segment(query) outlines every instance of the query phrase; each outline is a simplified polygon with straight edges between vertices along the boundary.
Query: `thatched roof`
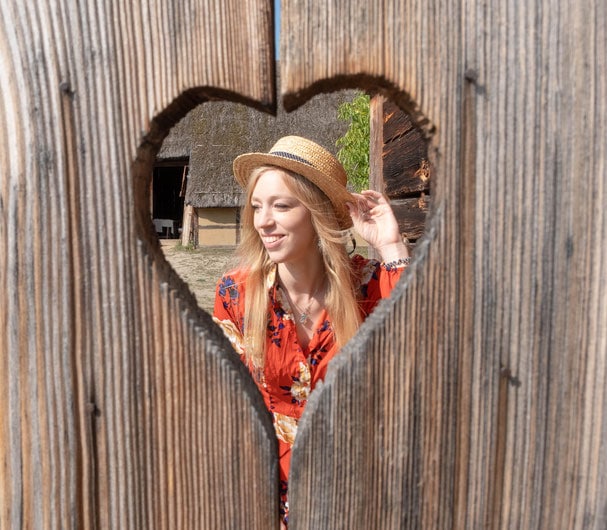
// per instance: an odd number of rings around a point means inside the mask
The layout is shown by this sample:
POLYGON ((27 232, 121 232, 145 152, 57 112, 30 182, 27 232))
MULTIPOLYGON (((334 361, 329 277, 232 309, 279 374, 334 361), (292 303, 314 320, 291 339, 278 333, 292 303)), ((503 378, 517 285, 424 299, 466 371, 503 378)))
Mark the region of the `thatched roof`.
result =
POLYGON ((193 123, 197 118, 196 108, 190 112, 173 127, 163 142, 160 151, 157 156, 157 160, 164 160, 187 159, 190 157, 193 138, 192 131, 193 123))
POLYGON ((164 159, 190 156, 189 177, 185 201, 195 207, 218 207, 239 206, 242 192, 232 175, 232 163, 235 157, 245 152, 268 151, 278 138, 290 134, 294 134, 307 137, 319 143, 332 152, 336 152, 335 141, 347 131, 347 123, 337 120, 337 109, 340 103, 353 99, 354 90, 317 96, 294 112, 286 114, 280 103, 276 118, 240 104, 227 102, 207 102, 194 109, 180 122, 175 126, 165 141, 158 157, 164 159))

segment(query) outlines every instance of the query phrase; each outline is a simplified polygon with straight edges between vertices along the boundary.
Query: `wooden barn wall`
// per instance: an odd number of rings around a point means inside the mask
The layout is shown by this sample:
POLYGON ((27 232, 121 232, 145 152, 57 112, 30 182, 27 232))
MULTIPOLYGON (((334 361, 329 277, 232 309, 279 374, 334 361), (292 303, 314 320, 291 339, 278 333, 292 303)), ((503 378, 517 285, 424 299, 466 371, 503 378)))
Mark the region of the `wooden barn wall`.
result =
POLYGON ((432 171, 428 154, 428 140, 420 127, 415 126, 409 114, 401 109, 392 101, 380 94, 375 94, 370 103, 370 187, 381 191, 387 195, 399 223, 400 231, 410 244, 412 250, 416 241, 423 235, 430 202, 431 175, 432 171))
MULTIPOLYGON (((607 192, 605 188, 607 127, 607 5, 599 0, 537 0, 526 3, 490 1, 334 0, 322 4, 303 0, 282 3, 281 90, 286 108, 293 109, 319 91, 347 87, 377 88, 410 114, 427 136, 433 169, 432 202, 425 235, 417 242, 415 261, 391 299, 382 304, 332 366, 325 385, 312 395, 293 452, 290 528, 604 528, 607 522, 606 380, 607 320, 607 192)), ((275 103, 270 0, 139 1, 122 3, 8 0, 0 3, 0 352, 0 528, 277 528, 275 441, 271 424, 253 384, 219 333, 163 259, 149 217, 149 177, 156 152, 171 125, 206 98, 234 99, 271 112, 275 103)))
POLYGON ((536 0, 528 3, 493 1, 332 1, 321 10, 312 0, 283 3, 282 75, 281 88, 286 106, 294 108, 316 91, 352 83, 383 87, 384 94, 405 109, 428 134, 433 172, 432 205, 424 238, 417 243, 415 260, 396 292, 366 323, 333 364, 322 389, 312 395, 300 426, 292 458, 291 521, 293 528, 546 528, 604 528, 607 524, 606 378, 607 348, 607 248, 606 181, 607 115, 606 38, 607 3, 598 1, 536 0))

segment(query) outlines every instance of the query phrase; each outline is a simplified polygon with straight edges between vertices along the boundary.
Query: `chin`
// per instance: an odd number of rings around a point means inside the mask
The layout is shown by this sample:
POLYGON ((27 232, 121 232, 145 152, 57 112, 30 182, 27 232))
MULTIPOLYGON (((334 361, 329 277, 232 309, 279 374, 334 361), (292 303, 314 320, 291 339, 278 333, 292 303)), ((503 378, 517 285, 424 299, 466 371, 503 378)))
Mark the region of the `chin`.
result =
POLYGON ((280 252, 274 253, 268 253, 270 258, 273 262, 277 264, 282 263, 287 263, 299 261, 302 257, 297 257, 287 254, 280 252))

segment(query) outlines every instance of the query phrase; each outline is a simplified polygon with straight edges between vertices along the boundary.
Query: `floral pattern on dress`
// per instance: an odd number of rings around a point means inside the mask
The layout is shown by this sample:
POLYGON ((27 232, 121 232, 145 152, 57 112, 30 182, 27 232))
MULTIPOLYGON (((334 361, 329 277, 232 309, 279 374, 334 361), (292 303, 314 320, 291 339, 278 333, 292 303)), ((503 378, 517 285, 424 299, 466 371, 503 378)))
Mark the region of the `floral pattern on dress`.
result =
POLYGON ((293 398, 294 402, 301 404, 307 400, 311 389, 310 387, 311 379, 310 368, 308 363, 300 362, 299 365, 299 376, 292 376, 293 383, 290 387, 286 387, 289 391, 293 398))
POLYGON ((293 445, 297 431, 298 422, 294 417, 274 412, 274 425, 277 437, 281 441, 291 445, 293 445))
POLYGON ((376 277, 377 273, 377 268, 378 262, 375 260, 368 260, 361 269, 360 274, 360 282, 361 286, 366 286, 372 279, 376 277))
POLYGON ((369 295, 368 290, 368 286, 372 279, 376 279, 378 263, 376 260, 370 260, 360 269, 360 294, 363 299, 366 299, 369 295))
POLYGON ((283 323, 279 323, 278 325, 273 325, 269 322, 267 328, 270 333, 271 337, 271 342, 280 349, 281 345, 281 339, 282 331, 285 327, 283 323))
MULTIPOLYGON (((218 294, 223 298, 226 298, 226 293, 230 303, 237 303, 240 296, 239 290, 233 277, 229 275, 222 277, 219 283, 217 289, 218 294)), ((225 301, 224 306, 229 302, 225 301)))
POLYGON ((220 326, 224 334, 229 340, 236 352, 241 356, 245 353, 243 336, 240 330, 232 321, 227 319, 223 320, 219 320, 217 317, 213 317, 214 322, 220 326))
MULTIPOLYGON (((313 367, 318 366, 322 361, 325 356, 328 352, 327 347, 321 344, 315 347, 310 350, 310 354, 308 358, 309 364, 313 367)), ((319 334, 324 332, 327 328, 323 325, 329 321, 325 321, 317 331, 319 334)))

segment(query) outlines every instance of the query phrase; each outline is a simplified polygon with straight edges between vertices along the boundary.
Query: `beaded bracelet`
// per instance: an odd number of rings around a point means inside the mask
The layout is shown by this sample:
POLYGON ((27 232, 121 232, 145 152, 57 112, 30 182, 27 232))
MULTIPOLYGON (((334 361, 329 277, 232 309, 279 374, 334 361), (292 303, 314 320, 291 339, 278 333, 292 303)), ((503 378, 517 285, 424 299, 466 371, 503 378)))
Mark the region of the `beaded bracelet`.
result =
POLYGON ((412 259, 410 257, 402 258, 392 261, 388 262, 382 262, 381 265, 384 266, 387 271, 388 271, 399 268, 403 268, 409 265, 409 264, 411 260, 412 259))

